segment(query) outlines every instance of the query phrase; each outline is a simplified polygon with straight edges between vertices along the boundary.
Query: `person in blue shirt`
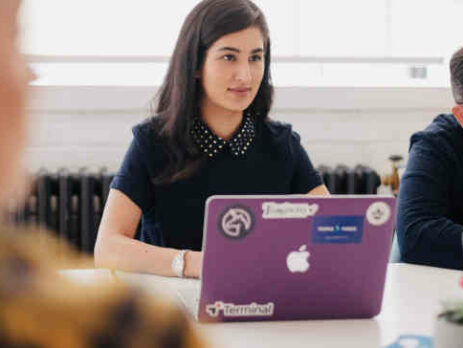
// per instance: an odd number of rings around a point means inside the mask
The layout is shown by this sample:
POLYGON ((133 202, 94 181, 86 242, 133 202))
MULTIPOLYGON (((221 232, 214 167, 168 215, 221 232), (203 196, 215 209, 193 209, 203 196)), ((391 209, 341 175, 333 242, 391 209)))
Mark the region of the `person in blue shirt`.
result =
POLYGON ((273 90, 270 71, 271 47, 267 24, 262 11, 250 0, 202 0, 190 13, 183 24, 164 82, 158 95, 155 116, 132 128, 134 137, 121 166, 113 181, 99 230, 95 250, 95 261, 97 266, 169 276, 199 277, 202 258, 201 250, 205 200, 215 194, 329 194, 300 142, 300 137, 287 125, 272 121, 268 117, 272 102, 273 90), (141 218, 141 234, 139 240, 134 239, 141 218))
POLYGON ((407 167, 402 179, 398 199, 397 234, 402 260, 406 262, 455 269, 463 269, 463 246, 462 242, 463 232, 463 84, 463 48, 455 53, 450 62, 451 83, 456 105, 452 109, 452 114, 442 114, 436 117, 433 121, 425 130, 416 133, 412 136, 407 167))

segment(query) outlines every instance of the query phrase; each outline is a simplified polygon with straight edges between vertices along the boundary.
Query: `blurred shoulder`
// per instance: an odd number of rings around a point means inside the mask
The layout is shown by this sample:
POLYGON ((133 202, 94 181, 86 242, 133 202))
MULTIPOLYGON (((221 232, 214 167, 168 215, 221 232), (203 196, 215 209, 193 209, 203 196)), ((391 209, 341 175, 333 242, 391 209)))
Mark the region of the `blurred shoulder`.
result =
POLYGON ((87 273, 93 265, 93 260, 88 259, 67 247, 62 241, 42 230, 9 228, 0 225, 0 324, 2 328, 0 338, 0 347, 121 347, 121 342, 127 347, 172 347, 195 348, 203 345, 199 336, 184 313, 168 299, 161 295, 156 296, 128 285, 110 280, 96 280, 91 284, 80 284, 59 274, 57 270, 74 269, 87 273))
POLYGON ((453 114, 440 114, 423 130, 413 134, 410 140, 410 148, 417 144, 427 147, 431 147, 445 151, 449 151, 451 149, 460 148, 463 143, 463 129, 456 119, 453 114))

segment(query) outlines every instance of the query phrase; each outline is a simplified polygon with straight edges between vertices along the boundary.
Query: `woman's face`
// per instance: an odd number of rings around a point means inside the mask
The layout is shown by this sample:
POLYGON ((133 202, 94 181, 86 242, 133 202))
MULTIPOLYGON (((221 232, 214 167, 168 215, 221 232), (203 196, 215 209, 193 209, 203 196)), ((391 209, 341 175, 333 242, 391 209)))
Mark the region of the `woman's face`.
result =
POLYGON ((0 7, 0 166, 1 170, 0 181, 0 205, 4 205, 11 196, 17 193, 23 182, 24 174, 22 170, 21 155, 24 149, 26 141, 26 124, 24 108, 26 99, 26 88, 29 78, 29 72, 23 58, 19 52, 16 40, 17 32, 17 12, 20 4, 20 0, 0 0, 0 7))
POLYGON ((240 31, 222 36, 207 50, 204 64, 201 73, 201 81, 204 93, 203 92, 202 108, 212 108, 216 112, 241 112, 247 108, 253 101, 259 89, 264 73, 264 40, 260 29, 256 27, 251 27, 240 31))

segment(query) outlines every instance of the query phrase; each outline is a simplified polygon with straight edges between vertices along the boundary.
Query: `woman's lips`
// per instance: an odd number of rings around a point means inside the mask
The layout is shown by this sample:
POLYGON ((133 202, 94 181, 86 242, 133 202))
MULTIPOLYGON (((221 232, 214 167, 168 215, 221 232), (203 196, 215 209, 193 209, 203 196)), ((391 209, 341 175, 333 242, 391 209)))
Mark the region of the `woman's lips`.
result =
POLYGON ((246 96, 250 93, 251 89, 252 88, 230 88, 229 91, 238 96, 246 96))

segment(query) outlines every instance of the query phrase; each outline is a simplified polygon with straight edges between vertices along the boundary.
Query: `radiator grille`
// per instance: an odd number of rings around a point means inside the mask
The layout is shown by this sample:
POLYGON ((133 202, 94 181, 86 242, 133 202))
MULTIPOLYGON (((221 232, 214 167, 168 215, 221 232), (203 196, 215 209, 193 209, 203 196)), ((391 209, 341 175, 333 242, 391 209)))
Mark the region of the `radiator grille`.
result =
MULTIPOLYGON (((86 253, 93 253, 97 232, 103 210, 109 191, 109 187, 114 175, 103 169, 97 173, 90 173, 83 169, 76 173, 71 173, 66 168, 52 174, 46 170, 40 170, 34 179, 33 189, 27 199, 23 208, 11 211, 10 216, 14 223, 43 226, 55 233, 61 238, 66 240, 79 250, 86 253)), ((361 165, 351 168, 343 165, 339 165, 333 168, 321 165, 318 169, 329 191, 334 194, 376 194, 380 181, 379 175, 369 167, 361 165)))
POLYGON ((377 190, 381 183, 381 177, 372 169, 363 165, 358 165, 354 168, 350 168, 344 165, 339 165, 334 168, 326 166, 320 166, 318 169, 328 190, 333 194, 376 194, 377 190))
POLYGON ((22 209, 11 212, 10 217, 16 224, 23 224, 43 226, 61 238, 65 239, 79 250, 88 253, 93 252, 98 227, 113 176, 103 169, 98 173, 88 173, 84 168, 77 173, 70 173, 66 168, 52 174, 46 170, 40 170, 34 179, 33 188, 22 209))

